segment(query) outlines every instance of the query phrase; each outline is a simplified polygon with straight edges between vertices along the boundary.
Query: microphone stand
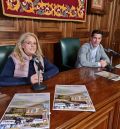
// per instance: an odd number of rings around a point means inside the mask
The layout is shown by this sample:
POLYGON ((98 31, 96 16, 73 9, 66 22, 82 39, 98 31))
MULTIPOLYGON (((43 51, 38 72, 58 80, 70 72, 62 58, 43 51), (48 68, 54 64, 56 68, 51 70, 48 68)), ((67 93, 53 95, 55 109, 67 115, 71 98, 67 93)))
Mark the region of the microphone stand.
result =
POLYGON ((107 71, 112 72, 114 68, 113 65, 113 54, 111 54, 110 60, 110 64, 107 65, 106 68, 107 71))
POLYGON ((111 55, 110 62, 111 67, 112 65, 113 59, 113 55, 111 55))
POLYGON ((34 84, 32 87, 33 90, 42 90, 47 89, 47 86, 41 83, 40 82, 40 71, 42 70, 43 72, 43 67, 41 67, 41 62, 37 63, 36 61, 36 63, 38 67, 38 83, 34 84))
POLYGON ((120 56, 120 53, 117 52, 109 48, 108 49, 104 49, 106 52, 111 54, 110 61, 110 65, 109 63, 106 67, 106 70, 111 72, 111 70, 112 72, 114 68, 113 65, 113 56, 120 56))

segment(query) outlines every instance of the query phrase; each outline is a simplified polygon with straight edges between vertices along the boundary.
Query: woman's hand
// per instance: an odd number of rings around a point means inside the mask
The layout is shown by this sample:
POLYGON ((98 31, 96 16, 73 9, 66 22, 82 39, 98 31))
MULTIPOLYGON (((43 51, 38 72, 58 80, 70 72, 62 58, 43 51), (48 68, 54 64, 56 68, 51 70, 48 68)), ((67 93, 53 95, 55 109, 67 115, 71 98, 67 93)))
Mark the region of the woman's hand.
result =
MULTIPOLYGON (((34 84, 38 83, 38 74, 33 74, 30 79, 32 84, 34 84)), ((44 81, 43 80, 43 76, 41 72, 40 74, 40 82, 44 81)))

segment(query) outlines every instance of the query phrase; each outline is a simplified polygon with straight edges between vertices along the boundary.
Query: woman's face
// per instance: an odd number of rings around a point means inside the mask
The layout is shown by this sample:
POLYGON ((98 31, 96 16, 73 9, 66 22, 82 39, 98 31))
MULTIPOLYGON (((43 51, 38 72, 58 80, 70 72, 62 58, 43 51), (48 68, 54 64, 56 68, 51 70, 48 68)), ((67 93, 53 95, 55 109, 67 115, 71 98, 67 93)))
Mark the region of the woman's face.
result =
POLYGON ((33 36, 28 36, 24 41, 23 45, 22 43, 22 48, 26 55, 31 56, 33 56, 35 53, 37 49, 37 45, 36 40, 33 36))

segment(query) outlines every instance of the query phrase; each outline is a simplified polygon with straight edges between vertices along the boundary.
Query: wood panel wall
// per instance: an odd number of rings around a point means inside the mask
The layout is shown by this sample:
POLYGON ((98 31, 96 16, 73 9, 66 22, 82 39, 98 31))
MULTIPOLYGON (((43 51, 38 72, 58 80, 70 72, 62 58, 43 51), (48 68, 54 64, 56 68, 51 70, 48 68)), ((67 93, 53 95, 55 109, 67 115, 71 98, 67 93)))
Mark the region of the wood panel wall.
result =
MULTIPOLYGON (((101 29, 104 31, 103 46, 107 48, 108 47, 112 48, 116 51, 120 52, 120 21, 120 0, 106 0, 105 10, 105 14, 104 15, 94 14, 87 14, 86 21, 87 22, 72 22, 58 21, 38 20, 14 18, 3 16, 2 12, 2 8, 0 7, 0 45, 15 44, 17 39, 22 33, 27 32, 32 32, 36 34, 39 38, 39 40, 41 44, 44 55, 49 58, 50 61, 54 62, 54 46, 56 42, 57 44, 59 40, 64 37, 73 37, 80 38, 82 44, 85 42, 89 41, 90 32, 94 29, 101 29)), ((116 63, 120 63, 119 58, 118 60, 117 58, 116 63)), ((1 6, 1 2, 0 5, 1 6)))

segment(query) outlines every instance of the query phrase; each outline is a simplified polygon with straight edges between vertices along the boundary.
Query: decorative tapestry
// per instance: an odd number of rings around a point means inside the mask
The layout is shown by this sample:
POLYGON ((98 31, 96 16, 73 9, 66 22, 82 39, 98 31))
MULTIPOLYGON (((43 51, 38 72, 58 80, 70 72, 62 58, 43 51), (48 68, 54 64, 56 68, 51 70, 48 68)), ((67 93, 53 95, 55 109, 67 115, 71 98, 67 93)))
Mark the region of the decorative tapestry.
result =
POLYGON ((86 19, 86 10, 87 0, 2 0, 2 4, 3 14, 7 16, 13 17, 24 18, 40 19, 55 20, 72 21, 77 21, 84 22, 86 19))

